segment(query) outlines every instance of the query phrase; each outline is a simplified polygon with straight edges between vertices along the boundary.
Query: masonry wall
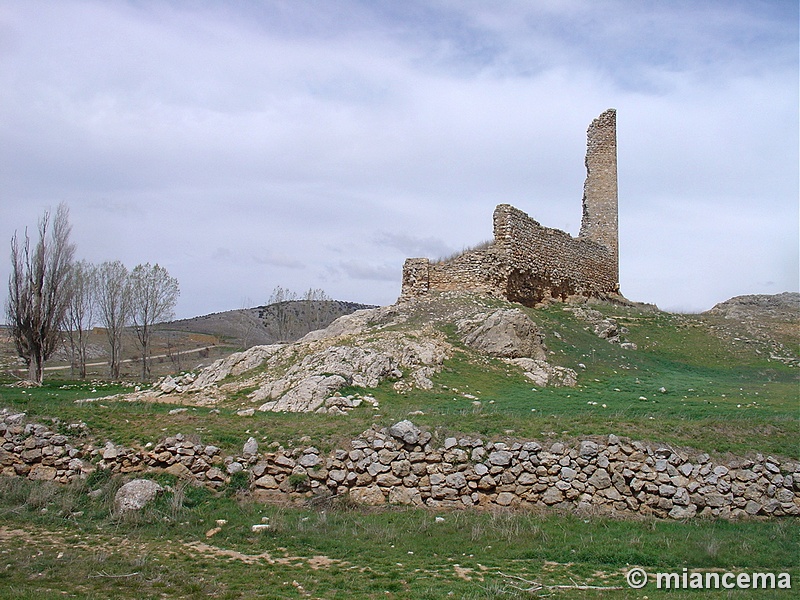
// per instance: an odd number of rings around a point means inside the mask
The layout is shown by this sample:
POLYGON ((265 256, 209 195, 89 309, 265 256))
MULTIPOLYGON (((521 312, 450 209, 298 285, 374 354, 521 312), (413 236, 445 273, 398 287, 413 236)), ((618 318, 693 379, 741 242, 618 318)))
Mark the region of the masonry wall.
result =
POLYGON ((494 242, 489 248, 467 252, 452 260, 433 264, 425 259, 408 259, 404 266, 401 300, 407 300, 433 292, 460 291, 489 294, 531 306, 550 299, 565 300, 571 296, 604 297, 619 295, 616 124, 616 112, 610 108, 592 122, 587 132, 586 177, 583 200, 583 215, 580 235, 577 239, 563 231, 544 227, 523 212, 507 204, 498 205, 494 213, 494 242))
MULTIPOLYGON (((323 455, 315 446, 261 453, 255 440, 248 440, 241 456, 224 456, 218 447, 196 443, 180 434, 168 437, 149 448, 126 448, 110 443, 100 446, 74 441, 70 436, 57 434, 45 425, 25 422, 25 414, 0 410, 0 471, 1 475, 67 483, 99 469, 140 475, 151 470, 165 470, 177 476, 217 489, 226 485, 234 473, 247 473, 253 498, 267 502, 302 502, 319 495, 347 495, 356 502, 370 505, 393 504, 438 508, 493 507, 553 507, 567 510, 653 516, 680 519, 702 516, 717 518, 800 515, 800 464, 760 454, 715 460, 705 454, 632 441, 612 435, 570 445, 559 442, 516 441, 500 442, 464 437, 435 441, 431 434, 404 420, 386 429, 369 429, 345 447, 323 455)), ((65 427, 82 434, 81 423, 65 427)))
POLYGON ((609 249, 592 240, 576 238, 560 230, 544 227, 523 212, 509 205, 500 205, 495 209, 494 218, 495 243, 506 257, 508 267, 504 297, 530 306, 549 299, 565 300, 571 296, 603 297, 618 293, 616 265, 613 254, 609 249))
POLYGON ((609 109, 593 120, 587 131, 587 146, 585 162, 587 173, 584 185, 582 204, 583 211, 580 238, 594 241, 608 249, 616 272, 615 279, 619 280, 618 257, 618 198, 617 165, 616 115, 615 109, 609 109))
POLYGON ((404 265, 402 299, 406 300, 433 292, 466 291, 499 297, 531 306, 547 300, 565 300, 571 296, 606 297, 619 293, 614 255, 609 249, 591 240, 576 238, 560 230, 544 227, 522 211, 506 204, 501 204, 493 211, 494 241, 489 247, 466 252, 447 262, 433 263, 423 258, 408 259, 404 265))

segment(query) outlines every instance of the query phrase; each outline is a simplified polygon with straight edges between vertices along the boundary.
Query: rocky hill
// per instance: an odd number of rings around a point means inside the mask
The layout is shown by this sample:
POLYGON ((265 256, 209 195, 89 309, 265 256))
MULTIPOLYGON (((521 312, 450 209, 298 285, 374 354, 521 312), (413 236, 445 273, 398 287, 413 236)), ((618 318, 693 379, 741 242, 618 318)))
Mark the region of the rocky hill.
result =
POLYGON ((161 325, 157 328, 162 331, 180 331, 213 335, 244 347, 296 340, 313 330, 325 327, 339 317, 361 309, 374 308, 374 306, 338 300, 296 300, 249 308, 219 312, 192 318, 173 321, 161 325))
POLYGON ((800 293, 794 292, 785 292, 780 294, 770 295, 748 295, 738 296, 717 304, 706 313, 721 315, 727 318, 744 319, 773 319, 795 320, 800 317, 800 293))
POLYGON ((508 303, 482 297, 453 293, 379 308, 363 309, 337 319, 326 328, 313 331, 294 343, 259 345, 217 361, 200 372, 162 380, 153 391, 144 393, 151 396, 185 394, 195 402, 214 403, 245 390, 254 410, 284 412, 346 412, 362 402, 357 398, 342 396, 339 391, 348 387, 373 388, 390 379, 396 391, 433 388, 432 377, 441 370, 445 361, 466 348, 471 358, 490 357, 501 359, 522 372, 536 385, 575 386, 575 370, 548 363, 543 333, 525 311, 508 303))
MULTIPOLYGON (((143 393, 148 397, 184 395, 180 402, 214 404, 232 396, 246 396, 255 411, 345 413, 361 403, 360 399, 340 394, 340 390, 353 387, 371 389, 390 379, 396 391, 433 388, 432 380, 447 360, 460 353, 475 363, 490 356, 520 371, 536 386, 576 386, 578 375, 573 366, 561 365, 549 355, 545 331, 520 306, 490 298, 461 293, 446 293, 384 307, 355 310, 291 343, 260 344, 217 361, 201 371, 159 381, 154 389, 143 393)), ((692 327, 702 327, 734 346, 749 344, 750 351, 787 364, 797 364, 797 293, 774 296, 751 296, 735 298, 698 317, 692 327)), ((622 320, 609 317, 590 305, 564 304, 560 310, 572 314, 593 335, 624 350, 637 350, 637 345, 625 337, 628 332, 622 320)), ((336 311, 353 309, 358 305, 339 303, 330 306, 326 318, 336 311)), ((211 324, 226 322, 211 316, 191 321, 192 327, 206 320, 211 324)), ((631 311, 657 312, 653 307, 629 306, 631 311)), ((262 317, 275 306, 260 309, 262 317)), ((632 324, 639 317, 626 317, 632 324)))
POLYGON ((723 339, 736 342, 745 342, 777 359, 796 363, 800 339, 800 292, 785 292, 777 295, 748 295, 738 296, 716 305, 702 315, 709 328, 723 339))

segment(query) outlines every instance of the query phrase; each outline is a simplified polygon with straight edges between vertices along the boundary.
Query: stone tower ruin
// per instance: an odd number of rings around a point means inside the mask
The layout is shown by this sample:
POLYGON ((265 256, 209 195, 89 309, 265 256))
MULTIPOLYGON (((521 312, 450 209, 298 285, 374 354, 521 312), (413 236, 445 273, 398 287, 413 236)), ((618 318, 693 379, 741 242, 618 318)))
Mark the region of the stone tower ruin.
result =
POLYGON ((616 111, 610 108, 592 122, 587 133, 587 148, 585 160, 587 175, 584 185, 583 206, 583 215, 579 238, 591 239, 607 247, 613 254, 618 277, 618 199, 617 176, 616 121, 616 111))
POLYGON ((507 204, 496 206, 493 218, 494 240, 486 246, 466 251, 450 260, 435 262, 425 258, 409 258, 404 263, 401 300, 408 300, 435 292, 462 291, 491 295, 529 306, 552 300, 566 300, 572 297, 619 298, 617 161, 616 144, 616 111, 610 108, 592 122, 587 133, 586 169, 587 175, 584 186, 582 223, 579 236, 575 238, 565 232, 543 226, 523 212, 507 204))

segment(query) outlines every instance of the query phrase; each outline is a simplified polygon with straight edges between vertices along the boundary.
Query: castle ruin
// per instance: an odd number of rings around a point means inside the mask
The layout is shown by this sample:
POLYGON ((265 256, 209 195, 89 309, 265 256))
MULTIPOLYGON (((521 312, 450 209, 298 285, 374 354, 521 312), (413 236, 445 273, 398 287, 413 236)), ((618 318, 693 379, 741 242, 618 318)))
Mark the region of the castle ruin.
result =
POLYGON ((604 298, 619 298, 617 157, 616 148, 616 111, 610 108, 592 122, 587 133, 586 169, 587 174, 584 186, 582 223, 579 236, 575 238, 563 231, 544 227, 523 212, 507 204, 497 205, 493 217, 494 240, 486 246, 464 252, 454 258, 435 263, 427 258, 409 258, 404 262, 401 301, 424 296, 432 292, 466 291, 498 297, 530 306, 553 300, 564 301, 571 297, 604 298))

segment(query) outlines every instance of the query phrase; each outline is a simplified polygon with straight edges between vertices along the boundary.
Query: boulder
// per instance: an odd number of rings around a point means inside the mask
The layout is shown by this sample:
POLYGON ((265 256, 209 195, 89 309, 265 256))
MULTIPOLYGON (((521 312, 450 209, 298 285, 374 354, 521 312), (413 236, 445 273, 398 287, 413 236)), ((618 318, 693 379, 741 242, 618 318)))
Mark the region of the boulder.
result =
POLYGON ((521 309, 501 309, 489 314, 483 314, 474 319, 458 321, 457 326, 464 343, 472 348, 489 355, 507 358, 519 358, 524 357, 544 360, 546 356, 546 348, 543 342, 543 334, 539 332, 534 322, 521 309))
POLYGON ((117 491, 114 501, 114 511, 119 514, 129 511, 133 511, 140 510, 164 491, 164 488, 157 483, 153 481, 145 479, 135 479, 125 484, 117 491))
POLYGON ((408 420, 404 420, 395 424, 388 428, 387 433, 393 437, 403 441, 405 444, 414 445, 418 442, 421 431, 408 420))
POLYGON ((350 490, 350 499, 354 502, 358 504, 370 505, 374 506, 381 505, 386 503, 386 499, 381 489, 377 485, 365 487, 355 487, 350 490))
POLYGON ((30 472, 28 474, 28 478, 32 480, 51 481, 55 479, 57 475, 57 469, 51 466, 47 466, 40 464, 34 464, 31 468, 30 472))
POLYGON ((250 436, 243 446, 243 456, 248 457, 257 455, 259 446, 257 440, 250 436))

